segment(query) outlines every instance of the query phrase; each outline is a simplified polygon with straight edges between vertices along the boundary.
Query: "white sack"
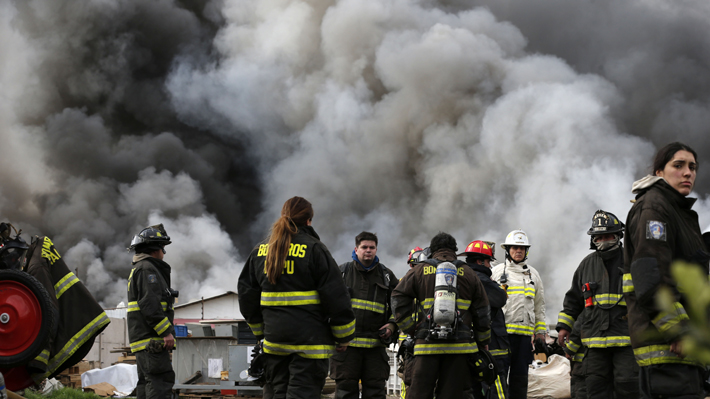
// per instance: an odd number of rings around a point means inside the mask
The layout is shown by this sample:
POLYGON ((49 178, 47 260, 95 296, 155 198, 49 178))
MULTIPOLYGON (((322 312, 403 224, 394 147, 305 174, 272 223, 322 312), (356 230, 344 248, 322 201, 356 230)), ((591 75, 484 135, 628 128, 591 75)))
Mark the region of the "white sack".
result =
POLYGON ((107 382, 115 387, 117 396, 127 396, 133 392, 137 385, 138 379, 137 370, 137 366, 128 364, 119 363, 119 364, 101 369, 94 369, 86 371, 81 375, 82 387, 85 387, 103 382, 107 382))
POLYGON ((562 356, 558 355, 551 355, 548 359, 548 363, 543 365, 539 368, 535 369, 531 367, 529 371, 528 390, 528 398, 547 398, 562 399, 571 398, 570 385, 570 365, 569 360, 562 356))

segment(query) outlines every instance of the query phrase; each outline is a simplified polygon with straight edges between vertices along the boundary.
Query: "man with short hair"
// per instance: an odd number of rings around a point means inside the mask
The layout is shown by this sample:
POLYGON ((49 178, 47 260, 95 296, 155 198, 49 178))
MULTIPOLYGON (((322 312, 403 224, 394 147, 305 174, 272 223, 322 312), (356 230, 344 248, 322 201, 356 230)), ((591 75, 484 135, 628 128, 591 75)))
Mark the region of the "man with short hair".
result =
POLYGON ((469 358, 478 352, 478 347, 487 345, 490 338, 490 315, 489 304, 483 286, 475 273, 462 261, 456 259, 457 244, 453 236, 440 231, 430 242, 431 258, 415 265, 401 280, 392 294, 392 303, 396 323, 406 332, 415 336, 414 358, 412 366, 411 385, 407 392, 407 399, 431 399, 435 392, 438 398, 461 399, 466 389, 470 388, 471 373, 469 369, 469 358), (451 313, 442 311, 450 306, 455 306, 454 322, 445 321, 446 317, 436 317, 451 313), (437 291, 437 272, 445 284, 443 289, 447 292, 437 291))
POLYGON ((390 375, 389 356, 385 349, 396 338, 397 326, 393 320, 391 309, 389 304, 392 291, 396 286, 398 281, 393 272, 379 262, 377 255, 378 237, 372 233, 364 231, 355 237, 355 247, 352 253, 352 260, 339 266, 351 296, 351 304, 356 317, 355 326, 355 337, 345 351, 337 353, 330 359, 330 376, 336 383, 335 399, 355 399, 361 397, 365 399, 384 399, 386 395, 386 381, 390 375), (362 397, 359 388, 360 380, 362 384, 362 397))
POLYGON ((163 259, 165 252, 164 247, 172 242, 161 224, 145 228, 134 237, 129 248, 135 251, 132 263, 134 267, 131 272, 128 281, 128 302, 127 316, 130 347, 136 358, 138 381, 136 392, 137 399, 170 399, 172 395, 172 388, 175 382, 175 374, 172 367, 169 351, 173 349, 175 343, 173 321, 174 312, 172 308, 178 293, 170 288, 170 278, 171 268, 163 259))

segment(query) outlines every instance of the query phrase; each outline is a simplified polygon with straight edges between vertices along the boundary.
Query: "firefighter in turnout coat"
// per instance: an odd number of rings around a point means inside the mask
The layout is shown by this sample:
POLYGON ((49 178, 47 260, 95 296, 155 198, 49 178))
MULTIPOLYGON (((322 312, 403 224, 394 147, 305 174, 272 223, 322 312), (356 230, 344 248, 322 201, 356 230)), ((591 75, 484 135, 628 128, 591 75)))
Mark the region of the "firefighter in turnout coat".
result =
POLYGON ((624 250, 624 292, 629 312, 629 326, 631 341, 636 360, 640 367, 639 379, 642 398, 703 398, 704 365, 683 350, 682 339, 689 331, 689 317, 685 310, 692 292, 685 292, 671 274, 671 264, 677 260, 687 261, 708 275, 708 252, 699 226, 697 213, 691 209, 696 199, 687 197, 693 188, 697 170, 696 152, 686 145, 681 143, 671 143, 658 151, 654 163, 654 176, 649 175, 635 182, 631 188, 637 199, 628 214, 624 250), (673 301, 673 310, 665 310, 658 307, 655 294, 662 289, 669 293, 673 301))
POLYGON ((471 375, 468 365, 469 356, 478 352, 478 345, 486 346, 490 339, 490 310, 484 287, 472 269, 463 262, 456 259, 456 240, 448 233, 439 233, 431 241, 432 258, 416 265, 402 278, 392 294, 392 303, 396 323, 402 330, 415 336, 414 358, 411 370, 411 384, 407 392, 407 399, 432 399, 435 389, 438 398, 461 399, 466 389, 470 388, 471 375), (460 318, 448 336, 440 337, 432 334, 432 330, 436 327, 430 311, 435 305, 436 267, 440 265, 457 269, 456 291, 456 305, 460 318))
POLYGON ((392 316, 390 305, 391 292, 399 282, 393 272, 381 263, 376 255, 378 239, 374 233, 362 232, 356 236, 351 262, 344 263, 339 267, 346 285, 351 295, 351 304, 356 317, 355 330, 355 337, 345 351, 334 355, 330 360, 330 374, 332 379, 336 381, 335 399, 386 399, 386 382, 390 374, 389 356, 385 348, 396 338, 397 327, 392 316), (359 381, 362 385, 362 394, 360 394, 359 381))
POLYGON ((349 296, 339 268, 311 225, 313 210, 310 202, 300 197, 293 197, 284 204, 280 218, 273 224, 270 238, 253 249, 239 277, 238 288, 240 309, 257 339, 263 339, 264 359, 264 377, 269 390, 264 399, 298 398, 307 399, 318 398, 324 385, 328 370, 328 360, 335 351, 344 352, 354 336, 356 323, 349 296))
POLYGON ((175 379, 169 352, 175 345, 173 320, 174 314, 173 305, 178 292, 171 289, 171 268, 163 259, 165 252, 164 247, 172 242, 161 224, 146 228, 134 237, 129 248, 135 251, 132 263, 133 267, 128 280, 128 302, 127 317, 129 338, 131 351, 135 354, 138 374, 138 384, 136 388, 137 399, 170 399, 175 379))
POLYGON ((635 362, 629 335, 626 303, 623 298, 622 281, 623 254, 620 240, 623 236, 624 225, 611 213, 599 210, 593 215, 591 228, 586 232, 591 236, 590 248, 595 251, 583 259, 573 276, 571 287, 566 293, 563 303, 563 309, 559 314, 556 328, 559 333, 558 338, 560 345, 564 347, 568 337, 580 315, 584 314, 583 322, 581 326, 583 345, 588 348, 584 362, 583 373, 585 377, 587 396, 594 399, 605 399, 613 396, 632 399, 638 397, 638 367, 635 362))
POLYGON ((493 269, 491 278, 505 288, 509 298, 504 308, 506 327, 510 344, 510 370, 508 380, 510 399, 527 399, 528 375, 529 366, 533 360, 532 347, 532 335, 545 346, 545 336, 547 332, 545 317, 545 303, 543 282, 537 270, 526 262, 530 245, 526 233, 521 230, 515 230, 510 232, 501 246, 506 252, 506 259, 504 263, 496 265, 493 269))

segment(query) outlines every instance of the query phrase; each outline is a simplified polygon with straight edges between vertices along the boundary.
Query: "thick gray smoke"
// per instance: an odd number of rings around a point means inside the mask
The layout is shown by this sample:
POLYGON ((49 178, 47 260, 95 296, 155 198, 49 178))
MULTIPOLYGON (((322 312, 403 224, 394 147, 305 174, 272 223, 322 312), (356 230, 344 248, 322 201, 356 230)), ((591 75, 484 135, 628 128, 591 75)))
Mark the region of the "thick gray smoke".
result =
MULTIPOLYGON (((576 264, 589 252, 587 231, 594 210, 605 209, 624 219, 631 203, 630 183, 646 174, 655 149, 671 141, 684 141, 697 149, 702 164, 710 147, 704 139, 710 101, 709 10, 704 2, 604 1, 408 1, 402 0, 120 1, 27 2, 0 0, 0 132, 0 215, 27 233, 49 235, 105 307, 124 300, 131 255, 124 250, 133 235, 149 224, 163 222, 173 240, 166 256, 182 301, 236 289, 236 278, 251 247, 264 237, 286 198, 300 194, 315 204, 314 226, 339 263, 349 260, 355 234, 367 229, 380 236, 379 258, 400 276, 406 272, 406 253, 415 246, 425 246, 439 230, 453 233, 461 250, 474 238, 502 242, 508 232, 521 227, 531 238, 530 264, 538 268, 546 284, 549 323, 553 323, 576 264)), ((702 226, 710 224, 710 203, 705 192, 710 176, 701 169, 696 190, 702 226)))

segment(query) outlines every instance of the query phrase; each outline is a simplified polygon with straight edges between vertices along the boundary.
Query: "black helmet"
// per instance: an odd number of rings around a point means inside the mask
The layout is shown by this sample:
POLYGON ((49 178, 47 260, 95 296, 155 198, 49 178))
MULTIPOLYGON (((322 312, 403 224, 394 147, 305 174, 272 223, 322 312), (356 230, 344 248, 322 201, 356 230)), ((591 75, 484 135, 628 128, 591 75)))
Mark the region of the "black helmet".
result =
POLYGON ((166 245, 171 244, 170 238, 167 234, 162 224, 151 226, 144 229, 137 235, 133 237, 130 245, 129 250, 143 249, 154 250, 161 250, 166 245))
POLYGON ((612 234, 619 233, 622 239, 623 237, 624 224, 612 213, 601 210, 597 210, 592 219, 592 224, 587 233, 589 235, 612 234))
POLYGON ((21 270, 23 261, 29 246, 20 236, 21 232, 18 232, 15 228, 16 238, 10 238, 11 229, 15 227, 8 223, 0 223, 0 269, 6 269, 21 270))
POLYGON ((594 242, 594 236, 605 234, 617 234, 620 241, 623 237, 623 231, 625 226, 614 214, 601 210, 597 210, 592 219, 592 225, 586 234, 590 235, 590 249, 598 249, 594 242))

